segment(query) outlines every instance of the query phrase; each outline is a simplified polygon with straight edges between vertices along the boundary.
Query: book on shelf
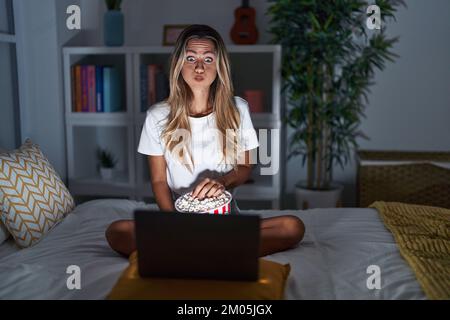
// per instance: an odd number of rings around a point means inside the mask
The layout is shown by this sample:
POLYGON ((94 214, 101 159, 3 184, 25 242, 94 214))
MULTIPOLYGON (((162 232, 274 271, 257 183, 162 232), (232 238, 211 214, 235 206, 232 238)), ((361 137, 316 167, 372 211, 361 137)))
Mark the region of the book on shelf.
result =
POLYGON ((167 98, 169 94, 169 83, 168 79, 163 70, 162 66, 158 64, 154 64, 144 65, 144 64, 140 66, 140 91, 141 111, 146 112, 149 107, 154 104, 167 98))
POLYGON ((119 72, 116 68, 109 66, 105 66, 103 69, 103 78, 104 112, 114 112, 123 111, 121 106, 122 104, 122 86, 119 72))
POLYGON ((88 73, 87 66, 81 66, 81 99, 82 97, 81 104, 81 111, 84 112, 89 112, 88 97, 88 73))
POLYGON ((96 111, 99 112, 104 112, 103 97, 103 66, 96 66, 96 93, 96 111))
POLYGON ((147 65, 148 69, 148 74, 147 72, 148 78, 148 100, 149 106, 153 105, 155 103, 156 99, 156 85, 155 81, 156 77, 156 72, 158 72, 159 66, 154 64, 147 65))
POLYGON ((88 112, 92 113, 124 111, 123 104, 123 87, 120 73, 117 68, 113 66, 93 65, 75 65, 71 67, 72 112, 88 112))
POLYGON ((88 81, 88 86, 87 84, 88 92, 88 108, 89 112, 96 112, 96 77, 95 72, 96 74, 95 66, 93 65, 88 65, 87 67, 88 81))
POLYGON ((81 112, 81 66, 74 66, 71 70, 71 82, 72 96, 71 94, 72 104, 74 112, 81 112))

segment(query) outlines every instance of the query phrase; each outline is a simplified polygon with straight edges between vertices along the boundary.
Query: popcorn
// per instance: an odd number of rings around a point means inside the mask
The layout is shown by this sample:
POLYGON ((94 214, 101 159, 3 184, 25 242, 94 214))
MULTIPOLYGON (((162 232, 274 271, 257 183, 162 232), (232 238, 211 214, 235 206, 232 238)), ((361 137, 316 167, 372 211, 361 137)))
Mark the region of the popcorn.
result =
POLYGON ((222 214, 226 214, 230 213, 230 205, 232 198, 231 194, 227 191, 224 191, 220 196, 212 198, 205 198, 201 200, 192 197, 191 193, 187 193, 179 197, 175 202, 175 207, 177 211, 187 213, 201 213, 222 214))

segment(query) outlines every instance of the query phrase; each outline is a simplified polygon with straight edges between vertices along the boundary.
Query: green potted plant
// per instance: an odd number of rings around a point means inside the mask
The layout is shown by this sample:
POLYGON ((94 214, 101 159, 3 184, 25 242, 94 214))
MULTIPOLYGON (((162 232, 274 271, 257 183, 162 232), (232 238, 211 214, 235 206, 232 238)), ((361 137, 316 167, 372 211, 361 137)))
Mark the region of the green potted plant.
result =
POLYGON ((105 0, 107 10, 104 15, 104 41, 106 46, 122 46, 124 42, 124 18, 121 8, 122 0, 105 0))
POLYGON ((338 206, 343 186, 333 181, 333 165, 338 164, 343 168, 351 156, 351 150, 358 147, 357 138, 366 136, 358 129, 370 88, 373 82, 376 69, 383 70, 386 61, 393 61, 396 55, 390 50, 398 38, 387 38, 385 31, 385 20, 393 18, 398 6, 405 4, 400 0, 375 0, 381 12, 381 30, 369 30, 365 21, 372 16, 365 12, 371 3, 359 0, 326 1, 306 0, 269 0, 270 4, 267 12, 270 16, 270 31, 274 37, 272 42, 282 44, 283 58, 282 64, 283 90, 288 104, 285 121, 294 131, 290 139, 290 147, 288 159, 295 156, 302 156, 302 165, 307 164, 307 179, 296 184, 297 206, 301 209, 316 207, 338 206))
POLYGON ((111 180, 113 176, 113 170, 116 164, 117 164, 117 160, 113 154, 109 151, 105 149, 99 148, 97 150, 97 156, 99 164, 100 172, 102 179, 107 180, 111 180))

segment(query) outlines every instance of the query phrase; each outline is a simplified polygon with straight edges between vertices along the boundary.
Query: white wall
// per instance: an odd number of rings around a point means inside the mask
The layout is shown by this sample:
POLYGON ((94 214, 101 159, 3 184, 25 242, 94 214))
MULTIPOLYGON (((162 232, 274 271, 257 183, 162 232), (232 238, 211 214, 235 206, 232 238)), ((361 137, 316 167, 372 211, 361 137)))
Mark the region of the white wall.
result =
MULTIPOLYGON (((450 2, 446 0, 423 1, 419 0, 410 0, 406 9, 402 8, 397 15, 397 22, 389 23, 388 34, 400 37, 400 41, 395 47, 395 52, 401 56, 395 64, 388 64, 385 70, 377 75, 366 114, 367 118, 363 119, 361 128, 370 137, 370 141, 360 141, 361 148, 371 149, 420 150, 450 150, 450 83, 450 70, 449 66, 450 48, 449 36, 450 26, 450 2)), ((35 28, 35 35, 29 39, 28 47, 30 53, 28 66, 33 77, 29 79, 29 92, 33 106, 25 121, 25 132, 34 136, 43 147, 56 167, 65 175, 64 142, 64 130, 62 118, 61 45, 75 35, 65 29, 65 8, 68 4, 79 3, 82 11, 82 32, 71 43, 87 45, 103 45, 102 22, 105 9, 103 0, 44 0, 40 1, 20 0, 27 3, 28 27, 35 28), (48 74, 44 82, 41 74, 48 74)), ((200 0, 183 1, 175 0, 135 0, 122 2, 126 22, 125 31, 125 45, 161 45, 164 24, 186 24, 195 23, 210 24, 222 34, 226 43, 231 43, 228 33, 234 21, 233 10, 241 4, 239 0, 220 1, 200 0)), ((346 166, 345 172, 336 167, 335 178, 345 183, 344 204, 354 205, 355 165, 346 166)), ((257 11, 257 23, 260 33, 260 43, 267 43, 271 36, 267 32, 269 17, 263 15, 269 5, 265 0, 255 0, 250 3, 257 11)), ((292 194, 296 181, 305 177, 305 169, 301 167, 301 160, 297 158, 287 162, 286 193, 292 194)))
POLYGON ((0 117, 1 121, 0 130, 0 149, 9 150, 14 149, 20 145, 20 115, 19 110, 17 69, 16 58, 16 40, 14 28, 9 27, 14 25, 14 10, 4 1, 0 1, 0 33, 2 38, 0 42, 0 117))
POLYGON ((11 150, 16 148, 18 143, 16 135, 16 116, 15 112, 16 104, 15 98, 16 90, 15 80, 12 76, 16 73, 15 66, 11 64, 14 53, 10 48, 16 44, 13 44, 5 42, 0 42, 0 117, 1 121, 0 130, 0 149, 11 150))
POLYGON ((78 0, 16 0, 18 12, 17 26, 18 44, 20 51, 22 75, 19 87, 21 98, 21 129, 22 139, 31 138, 33 142, 39 144, 43 152, 54 166, 56 171, 65 179, 66 175, 65 136, 63 110, 63 89, 61 45, 77 34, 77 30, 69 32, 65 26, 66 9, 69 4, 77 4, 78 0))
POLYGON ((37 1, 29 0, 20 0, 20 21, 17 21, 21 39, 23 58, 22 64, 24 75, 20 84, 20 94, 26 96, 21 105, 21 123, 22 141, 29 137, 36 143, 40 145, 44 153, 49 159, 59 173, 65 173, 64 138, 64 126, 61 107, 59 103, 59 67, 57 62, 59 57, 57 45, 57 27, 54 1, 50 0, 37 1))

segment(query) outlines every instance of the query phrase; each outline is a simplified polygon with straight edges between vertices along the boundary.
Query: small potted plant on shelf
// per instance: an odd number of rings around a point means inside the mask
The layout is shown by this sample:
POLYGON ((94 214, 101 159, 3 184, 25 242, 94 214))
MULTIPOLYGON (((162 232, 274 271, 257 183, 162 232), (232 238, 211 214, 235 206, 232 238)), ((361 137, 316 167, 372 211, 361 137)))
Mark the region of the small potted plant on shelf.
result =
POLYGON ((283 52, 282 73, 284 81, 283 90, 286 94, 288 105, 285 121, 294 131, 290 141, 289 159, 294 156, 302 155, 302 165, 307 164, 307 179, 296 184, 297 208, 302 209, 317 207, 332 207, 339 206, 343 186, 333 181, 333 165, 338 164, 343 168, 350 158, 350 150, 358 147, 356 139, 359 137, 368 138, 358 129, 376 69, 383 70, 386 61, 392 61, 397 56, 389 50, 398 39, 387 37, 384 31, 386 19, 393 18, 398 6, 405 4, 400 0, 391 0, 375 1, 381 10, 381 30, 369 30, 366 23, 367 19, 371 19, 366 11, 371 3, 359 0, 331 1, 316 1, 304 0, 292 1, 270 0, 269 14, 271 18, 270 31, 274 36, 273 42, 281 44, 283 52))
POLYGON ((107 10, 104 15, 104 41, 106 46, 122 46, 124 42, 124 17, 121 11, 121 6, 122 0, 105 0, 107 10))
POLYGON ((100 171, 101 178, 105 180, 111 180, 113 176, 113 170, 115 166, 117 163, 117 161, 113 154, 109 151, 105 149, 99 148, 98 147, 97 155, 99 163, 100 171))

